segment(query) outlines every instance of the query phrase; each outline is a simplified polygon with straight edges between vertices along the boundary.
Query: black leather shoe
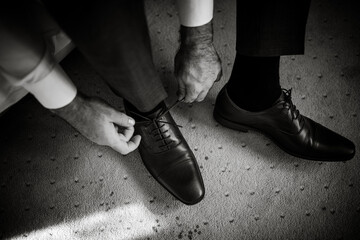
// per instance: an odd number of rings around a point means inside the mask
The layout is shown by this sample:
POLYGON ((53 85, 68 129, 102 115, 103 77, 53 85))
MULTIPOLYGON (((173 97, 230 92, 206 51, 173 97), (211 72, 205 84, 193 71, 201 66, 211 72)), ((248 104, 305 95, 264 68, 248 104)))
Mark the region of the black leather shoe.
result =
POLYGON ((221 124, 226 127, 245 132, 249 129, 257 130, 264 134, 274 141, 278 146, 286 152, 294 156, 312 160, 325 161, 342 161, 349 160, 355 156, 355 145, 349 140, 306 117, 301 115, 291 100, 291 89, 287 90, 283 89, 282 93, 279 99, 275 102, 273 106, 266 110, 258 112, 250 112, 242 109, 235 105, 229 97, 225 86, 218 95, 215 106, 214 113, 214 118, 221 124))
POLYGON ((135 129, 135 133, 141 135, 142 139, 139 148, 138 147, 143 162, 150 173, 160 184, 174 196, 182 202, 188 205, 192 205, 198 203, 203 199, 205 191, 202 177, 195 157, 178 128, 169 111, 164 104, 162 108, 147 116, 143 116, 137 112, 131 110, 131 106, 125 102, 125 107, 127 114, 136 120, 135 129))

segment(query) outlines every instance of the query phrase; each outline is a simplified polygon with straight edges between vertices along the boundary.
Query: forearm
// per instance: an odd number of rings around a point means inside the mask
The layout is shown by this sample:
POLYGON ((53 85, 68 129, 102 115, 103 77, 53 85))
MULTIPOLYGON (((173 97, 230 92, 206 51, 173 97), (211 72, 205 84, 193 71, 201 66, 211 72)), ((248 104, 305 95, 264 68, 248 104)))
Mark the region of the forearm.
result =
POLYGON ((180 24, 183 26, 190 27, 196 27, 201 26, 208 23, 212 20, 213 16, 213 0, 176 0, 177 10, 178 8, 180 24))
POLYGON ((181 26, 180 29, 180 33, 181 45, 189 47, 202 46, 208 45, 213 43, 213 30, 212 21, 210 21, 210 22, 198 27, 191 27, 181 26))
POLYGON ((177 6, 179 14, 179 19, 181 24, 180 31, 181 43, 182 47, 187 46, 185 47, 190 48, 212 44, 213 40, 213 29, 212 25, 213 11, 213 0, 177 0, 177 6))
POLYGON ((70 125, 74 125, 77 122, 82 122, 82 119, 87 118, 92 116, 86 116, 86 114, 77 114, 75 113, 86 112, 88 111, 84 111, 86 107, 85 101, 89 98, 79 92, 77 92, 75 98, 68 104, 62 107, 54 109, 48 109, 52 112, 56 114, 67 121, 70 125))

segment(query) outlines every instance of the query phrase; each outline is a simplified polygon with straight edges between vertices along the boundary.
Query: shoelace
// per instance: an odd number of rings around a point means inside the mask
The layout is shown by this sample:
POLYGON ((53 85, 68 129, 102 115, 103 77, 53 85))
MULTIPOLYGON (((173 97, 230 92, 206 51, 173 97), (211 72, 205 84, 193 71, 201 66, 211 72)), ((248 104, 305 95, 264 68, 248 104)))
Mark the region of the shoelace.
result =
POLYGON ((293 120, 297 120, 299 118, 300 122, 302 120, 302 116, 299 111, 300 110, 297 110, 295 105, 293 104, 292 99, 292 95, 291 97, 292 92, 292 88, 288 89, 290 90, 284 89, 281 90, 284 92, 285 98, 285 102, 283 104, 284 108, 289 109, 291 113, 292 119, 293 120))
POLYGON ((162 140, 164 144, 159 146, 160 148, 165 147, 170 150, 170 144, 174 141, 166 141, 167 139, 171 137, 171 135, 170 134, 166 136, 165 135, 168 131, 168 129, 163 131, 162 130, 166 123, 167 124, 173 125, 181 128, 183 126, 177 124, 161 120, 160 119, 172 109, 178 105, 178 104, 184 100, 184 98, 180 100, 177 100, 174 104, 167 108, 162 110, 156 117, 152 119, 132 111, 129 111, 133 114, 145 120, 141 121, 137 121, 137 124, 146 124, 147 127, 153 124, 156 127, 150 132, 152 133, 154 137, 161 136, 160 138, 156 140, 158 142, 162 140), (156 124, 159 123, 161 124, 156 124))

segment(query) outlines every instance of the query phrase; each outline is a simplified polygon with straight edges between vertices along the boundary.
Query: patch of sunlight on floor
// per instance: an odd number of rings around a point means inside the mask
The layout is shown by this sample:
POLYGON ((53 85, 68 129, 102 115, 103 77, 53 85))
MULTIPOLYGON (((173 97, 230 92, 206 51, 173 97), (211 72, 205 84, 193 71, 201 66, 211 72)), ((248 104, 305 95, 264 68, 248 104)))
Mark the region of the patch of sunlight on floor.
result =
POLYGON ((11 239, 32 239, 36 240, 43 239, 115 239, 119 240, 132 239, 141 239, 145 237, 149 237, 154 233, 153 226, 156 226, 156 216, 152 213, 144 206, 140 204, 128 204, 108 211, 104 211, 91 214, 81 219, 66 221, 57 225, 47 227, 47 228, 37 230, 17 236, 11 239))

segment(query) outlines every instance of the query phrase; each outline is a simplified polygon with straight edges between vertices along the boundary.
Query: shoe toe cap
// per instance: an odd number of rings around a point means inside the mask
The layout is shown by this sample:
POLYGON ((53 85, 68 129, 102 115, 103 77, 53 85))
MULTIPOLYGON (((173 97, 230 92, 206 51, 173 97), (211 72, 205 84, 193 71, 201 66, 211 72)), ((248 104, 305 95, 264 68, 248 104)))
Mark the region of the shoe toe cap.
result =
POLYGON ((323 153, 327 155, 329 159, 333 159, 335 161, 344 161, 349 160, 353 158, 355 154, 355 146, 353 142, 346 138, 322 126, 318 127, 317 136, 318 150, 323 153))
POLYGON ((178 199, 184 203, 188 205, 192 205, 197 203, 201 201, 205 194, 205 190, 202 178, 199 170, 197 164, 190 160, 182 162, 171 168, 166 171, 159 176, 159 180, 163 186, 178 199))
POLYGON ((355 154, 355 147, 354 143, 347 139, 343 137, 342 137, 341 141, 334 142, 334 143, 332 146, 333 151, 332 152, 332 156, 334 160, 340 160, 345 161, 349 160, 353 158, 355 154))
POLYGON ((343 156, 344 156, 346 160, 349 160, 354 157, 356 151, 355 150, 355 144, 349 140, 347 138, 346 141, 344 141, 341 151, 343 156))

